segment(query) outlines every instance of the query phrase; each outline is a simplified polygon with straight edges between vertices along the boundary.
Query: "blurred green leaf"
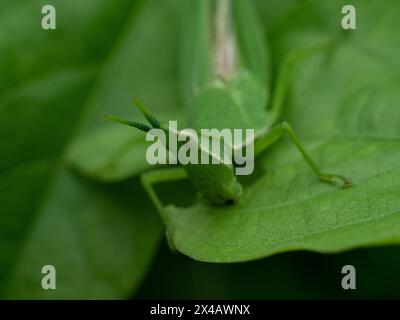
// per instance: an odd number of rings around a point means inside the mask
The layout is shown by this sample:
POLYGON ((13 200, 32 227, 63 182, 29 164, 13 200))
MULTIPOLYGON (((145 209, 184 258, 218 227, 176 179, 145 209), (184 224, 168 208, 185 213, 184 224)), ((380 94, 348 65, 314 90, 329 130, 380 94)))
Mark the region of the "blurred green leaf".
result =
POLYGON ((68 155, 68 160, 71 165, 81 173, 97 180, 106 182, 124 180, 140 173, 147 169, 151 166, 146 162, 144 157, 148 143, 143 139, 143 135, 132 134, 132 130, 122 126, 111 126, 88 133, 75 144, 68 155))
POLYGON ((110 67, 115 73, 118 69, 118 77, 114 77, 104 84, 101 94, 97 95, 92 103, 98 106, 90 116, 89 130, 84 130, 83 134, 75 141, 67 155, 68 161, 74 168, 82 174, 101 181, 112 182, 123 180, 136 175, 151 167, 145 159, 145 151, 148 145, 142 133, 127 127, 123 127, 103 120, 99 123, 101 115, 113 113, 129 118, 135 118, 141 120, 143 116, 133 107, 132 101, 135 96, 151 107, 152 112, 162 119, 176 119, 180 121, 183 117, 180 111, 178 70, 179 52, 179 39, 180 33, 179 19, 170 22, 170 17, 179 15, 180 0, 169 0, 157 5, 149 0, 149 6, 153 12, 149 9, 146 17, 146 21, 137 33, 126 41, 130 44, 129 53, 122 56, 110 67))
POLYGON ((340 172, 353 178, 354 188, 342 190, 337 186, 325 184, 316 179, 290 143, 280 143, 258 159, 258 174, 254 183, 246 186, 242 201, 233 207, 215 208, 199 203, 187 208, 168 205, 162 213, 171 242, 178 250, 198 260, 213 262, 234 262, 256 259, 280 252, 303 249, 321 252, 336 252, 360 246, 377 245, 400 242, 400 165, 400 96, 398 59, 393 58, 394 47, 398 48, 397 33, 399 26, 399 3, 387 0, 383 2, 369 1, 353 1, 359 13, 356 31, 342 32, 340 25, 342 1, 321 2, 307 1, 292 8, 279 24, 285 27, 273 29, 274 51, 283 56, 294 49, 319 43, 324 39, 337 39, 329 54, 320 54, 304 60, 298 65, 292 83, 292 93, 287 101, 288 108, 283 117, 290 120, 317 162, 328 172, 340 172))
POLYGON ((138 93, 147 101, 168 110, 169 106, 176 106, 176 36, 177 23, 168 21, 176 8, 172 5, 160 5, 155 1, 114 1, 96 0, 76 3, 60 0, 45 3, 55 5, 57 12, 57 31, 45 31, 40 28, 42 1, 14 1, 3 5, 0 22, 0 113, 2 121, 0 128, 2 155, 0 162, 0 279, 1 296, 9 298, 121 298, 129 296, 142 278, 159 240, 161 229, 159 218, 147 201, 136 180, 117 185, 103 186, 94 185, 70 172, 66 166, 66 156, 77 138, 109 124, 101 124, 100 115, 106 112, 131 112, 130 100, 138 93), (57 290, 48 291, 41 289, 41 267, 47 264, 55 265, 57 272, 57 290), (159 51, 166 53, 160 58, 159 51))

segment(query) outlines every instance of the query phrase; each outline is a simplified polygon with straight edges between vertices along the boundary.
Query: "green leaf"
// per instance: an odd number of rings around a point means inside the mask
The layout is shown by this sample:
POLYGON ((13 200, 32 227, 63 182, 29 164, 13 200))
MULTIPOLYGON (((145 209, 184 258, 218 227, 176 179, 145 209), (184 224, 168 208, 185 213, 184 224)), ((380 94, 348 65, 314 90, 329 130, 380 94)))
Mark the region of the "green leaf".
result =
POLYGON ((66 162, 69 146, 74 144, 78 137, 102 126, 100 115, 107 111, 127 113, 131 110, 130 101, 137 91, 144 99, 167 110, 176 105, 175 80, 175 46, 170 46, 162 60, 157 54, 166 47, 165 43, 175 43, 177 24, 168 18, 174 14, 175 7, 166 2, 160 5, 155 1, 114 1, 96 0, 84 4, 61 0, 50 2, 57 7, 58 24, 56 31, 44 31, 40 27, 42 1, 9 2, 0 13, 0 68, 2 76, 0 83, 0 143, 2 150, 0 164, 0 295, 10 298, 122 298, 130 295, 145 273, 161 234, 161 225, 158 217, 147 201, 136 180, 117 185, 103 186, 95 185, 76 175, 67 168, 66 162), (47 264, 55 265, 57 272, 57 290, 43 290, 41 268, 47 264))
POLYGON ((353 178, 354 186, 346 190, 319 181, 310 171, 292 145, 287 142, 281 142, 258 159, 256 181, 245 186, 243 199, 237 206, 218 208, 198 203, 190 207, 179 207, 172 204, 167 205, 162 213, 172 245, 180 251, 198 260, 212 262, 235 262, 256 259, 284 251, 299 250, 309 250, 328 253, 347 250, 355 247, 396 243, 400 242, 400 110, 399 63, 393 59, 395 48, 399 49, 396 32, 399 28, 399 3, 387 0, 383 3, 374 1, 354 1, 358 14, 357 30, 344 33, 340 27, 342 1, 322 2, 315 1, 293 7, 289 14, 284 15, 280 24, 282 28, 276 27, 270 36, 274 42, 273 51, 282 56, 299 47, 310 46, 327 39, 338 39, 328 54, 318 54, 299 63, 293 76, 291 94, 287 100, 288 107, 284 115, 294 126, 312 155, 324 170, 342 173, 353 178))
POLYGON ((77 141, 69 153, 68 160, 72 167, 81 173, 97 180, 107 182, 123 180, 138 174, 151 167, 145 160, 145 153, 148 146, 144 138, 144 134, 132 134, 133 129, 120 126, 111 126, 88 133, 77 141))

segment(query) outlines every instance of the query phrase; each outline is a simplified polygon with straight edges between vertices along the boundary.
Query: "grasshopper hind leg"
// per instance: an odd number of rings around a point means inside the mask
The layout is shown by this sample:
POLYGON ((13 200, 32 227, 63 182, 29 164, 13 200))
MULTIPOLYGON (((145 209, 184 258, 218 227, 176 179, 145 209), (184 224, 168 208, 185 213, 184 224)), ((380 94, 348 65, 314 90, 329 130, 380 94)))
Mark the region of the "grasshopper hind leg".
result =
POLYGON ((283 122, 274 128, 267 134, 263 137, 256 141, 255 148, 255 155, 259 154, 277 141, 282 138, 284 134, 288 134, 291 141, 295 146, 311 169, 322 181, 333 182, 339 179, 342 183, 344 189, 352 186, 352 183, 350 179, 342 175, 338 174, 326 173, 322 171, 309 154, 305 149, 292 128, 289 123, 283 122))

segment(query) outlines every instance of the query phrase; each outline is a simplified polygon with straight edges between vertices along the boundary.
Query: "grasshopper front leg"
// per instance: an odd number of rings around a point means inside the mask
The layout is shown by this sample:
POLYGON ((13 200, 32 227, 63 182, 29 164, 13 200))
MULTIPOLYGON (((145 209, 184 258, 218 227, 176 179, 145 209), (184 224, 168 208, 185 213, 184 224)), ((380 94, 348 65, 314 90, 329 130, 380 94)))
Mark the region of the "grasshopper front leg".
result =
MULTIPOLYGON (((170 182, 175 181, 182 180, 187 178, 187 174, 184 168, 178 167, 179 168, 174 168, 160 169, 148 172, 141 175, 141 181, 143 186, 147 192, 158 211, 161 215, 163 212, 163 205, 161 201, 154 190, 153 185, 158 183, 165 182, 170 182)), ((171 240, 171 235, 167 229, 166 233, 166 237, 169 247, 174 253, 176 250, 171 240)))
POLYGON ((343 187, 346 188, 351 187, 352 183, 350 179, 342 175, 338 174, 324 173, 319 167, 313 160, 309 154, 305 149, 295 133, 289 123, 284 122, 274 128, 268 133, 264 136, 257 140, 255 144, 255 155, 259 154, 281 138, 282 138, 283 134, 287 134, 302 156, 312 170, 321 180, 329 182, 334 182, 337 178, 343 182, 343 187))
POLYGON ((141 181, 143 186, 149 195, 152 201, 160 212, 162 212, 163 206, 161 201, 154 190, 153 185, 158 183, 165 182, 170 182, 175 181, 182 180, 187 178, 187 174, 184 168, 169 168, 165 169, 161 169, 148 172, 141 175, 141 181))

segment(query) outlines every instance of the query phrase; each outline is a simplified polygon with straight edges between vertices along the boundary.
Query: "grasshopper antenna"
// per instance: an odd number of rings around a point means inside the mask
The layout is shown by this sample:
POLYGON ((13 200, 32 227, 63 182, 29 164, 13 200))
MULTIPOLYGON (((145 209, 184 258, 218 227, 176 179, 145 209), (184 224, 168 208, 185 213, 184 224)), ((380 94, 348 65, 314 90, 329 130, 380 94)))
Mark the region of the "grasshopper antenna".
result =
POLYGON ((161 128, 161 124, 160 123, 148 110, 139 99, 135 98, 134 98, 133 102, 134 104, 141 112, 142 113, 153 128, 161 128))
POLYGON ((161 129, 168 132, 168 126, 167 126, 163 123, 157 120, 148 110, 136 97, 133 102, 134 102, 134 104, 146 118, 150 125, 150 126, 134 121, 129 120, 113 115, 104 115, 103 118, 104 119, 108 120, 125 125, 136 128, 142 131, 147 132, 151 130, 152 128, 161 129))
POLYGON ((137 122, 121 118, 117 116, 111 115, 103 115, 103 119, 111 121, 125 125, 136 128, 142 131, 147 132, 151 130, 152 129, 148 126, 144 124, 137 122))

